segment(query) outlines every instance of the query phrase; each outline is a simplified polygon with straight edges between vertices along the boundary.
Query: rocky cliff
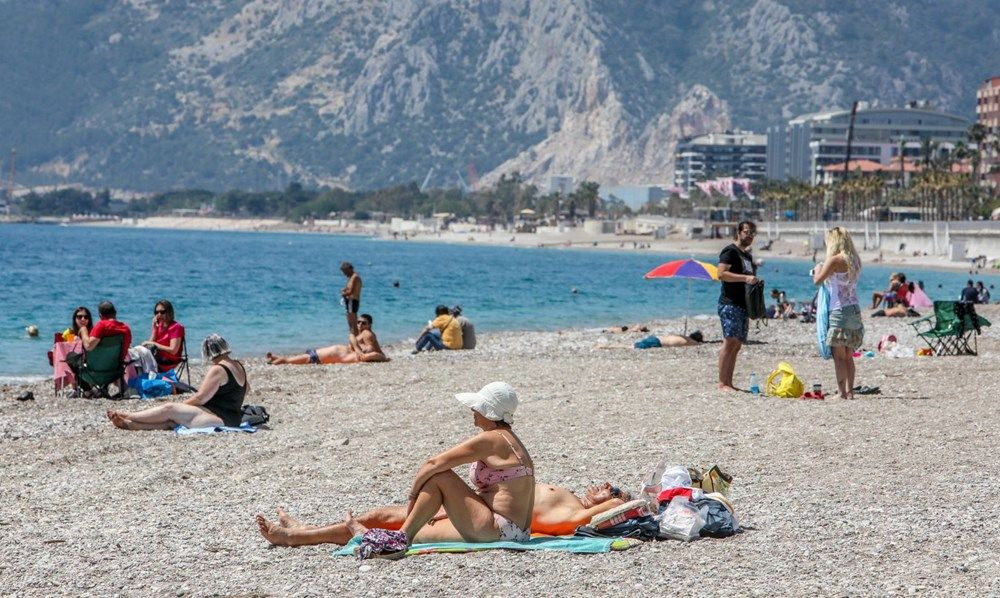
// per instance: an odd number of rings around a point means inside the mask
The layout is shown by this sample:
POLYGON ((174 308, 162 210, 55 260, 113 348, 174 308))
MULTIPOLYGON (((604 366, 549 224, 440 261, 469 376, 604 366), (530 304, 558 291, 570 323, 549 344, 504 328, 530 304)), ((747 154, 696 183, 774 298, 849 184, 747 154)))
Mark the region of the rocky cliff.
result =
POLYGON ((725 0, 684 3, 581 0, 432 0, 343 2, 335 0, 170 1, 136 0, 36 3, 0 0, 0 146, 16 146, 21 180, 28 182, 74 181, 132 189, 274 187, 291 182, 365 188, 428 178, 431 185, 449 185, 477 170, 485 181, 515 169, 538 181, 553 173, 616 183, 669 181, 673 147, 679 137, 735 126, 760 129, 802 112, 847 105, 854 98, 891 103, 920 98, 971 118, 977 82, 1000 68, 992 54, 980 50, 1000 42, 1000 7, 967 0, 947 4, 890 2, 857 5, 831 1, 725 0))

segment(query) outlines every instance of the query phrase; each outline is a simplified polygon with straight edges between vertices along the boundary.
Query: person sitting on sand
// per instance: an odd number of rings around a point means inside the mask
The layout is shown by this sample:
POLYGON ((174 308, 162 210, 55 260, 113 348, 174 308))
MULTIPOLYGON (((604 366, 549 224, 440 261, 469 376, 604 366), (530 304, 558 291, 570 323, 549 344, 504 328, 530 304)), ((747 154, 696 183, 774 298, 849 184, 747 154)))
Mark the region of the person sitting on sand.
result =
POLYGON ((423 328, 418 336, 413 354, 425 350, 439 350, 444 349, 457 350, 463 348, 462 330, 459 322, 446 305, 438 305, 435 310, 436 317, 423 328))
POLYGON ((445 541, 488 542, 529 540, 535 493, 533 462, 522 442, 510 429, 518 402, 514 389, 504 382, 493 382, 474 393, 455 394, 457 401, 471 408, 474 425, 483 430, 471 438, 427 460, 420 468, 411 486, 406 517, 399 530, 369 529, 348 515, 345 522, 353 534, 364 534, 361 557, 395 558, 404 554, 396 547, 412 545, 419 531, 424 530, 421 539, 428 542, 445 541), (475 488, 468 486, 452 469, 466 463, 472 464, 469 479, 475 488), (425 529, 443 506, 449 520, 425 529))
POLYGON ((268 362, 275 365, 286 364, 302 365, 307 364, 346 364, 368 362, 385 362, 390 360, 382 350, 372 329, 373 318, 368 314, 360 314, 357 323, 359 333, 356 335, 350 334, 347 345, 336 345, 308 350, 302 354, 286 356, 275 355, 270 352, 266 354, 268 362))
POLYGON ((178 424, 188 428, 198 428, 218 426, 239 427, 242 420, 242 404, 250 385, 243 365, 231 357, 231 350, 226 340, 214 332, 204 339, 202 346, 203 361, 212 363, 198 390, 189 398, 181 402, 174 402, 135 412, 128 412, 111 410, 107 411, 107 417, 118 428, 132 430, 171 430, 178 424))
MULTIPOLYGON (((536 484, 531 526, 531 532, 553 535, 571 535, 577 527, 588 524, 594 516, 619 506, 631 500, 631 496, 606 481, 602 484, 588 487, 583 497, 578 497, 569 489, 547 484, 536 484)), ((352 525, 359 524, 363 527, 399 530, 407 517, 406 506, 388 506, 371 510, 352 519, 350 512, 346 521, 323 526, 308 526, 288 515, 281 506, 277 510, 277 522, 270 522, 260 514, 255 517, 263 538, 272 544, 282 546, 299 546, 329 543, 344 545, 353 537, 352 525)), ((437 532, 436 525, 454 527, 443 510, 439 510, 427 525, 416 533, 415 542, 424 542, 429 535, 437 532)))
POLYGON ((872 309, 877 309, 884 300, 887 307, 892 307, 896 298, 899 289, 902 284, 900 277, 903 276, 899 273, 891 273, 889 280, 889 286, 887 290, 873 293, 872 302, 872 309))

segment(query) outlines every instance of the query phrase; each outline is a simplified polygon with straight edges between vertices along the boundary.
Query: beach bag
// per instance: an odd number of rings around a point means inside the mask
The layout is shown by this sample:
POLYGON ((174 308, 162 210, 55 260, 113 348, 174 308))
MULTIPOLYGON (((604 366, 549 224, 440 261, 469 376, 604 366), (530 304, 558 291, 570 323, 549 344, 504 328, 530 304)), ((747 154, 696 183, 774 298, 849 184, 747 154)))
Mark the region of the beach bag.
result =
POLYGON ((795 373, 791 365, 786 362, 779 362, 777 369, 770 373, 767 379, 767 394, 774 396, 785 398, 797 398, 801 397, 804 391, 804 383, 795 373))
POLYGON ((747 313, 748 319, 752 320, 767 319, 767 314, 764 295, 764 281, 759 278, 755 284, 746 286, 746 297, 747 313))
POLYGON ((269 421, 269 415, 265 407, 256 405, 244 405, 241 407, 242 415, 242 423, 254 426, 265 424, 269 421))

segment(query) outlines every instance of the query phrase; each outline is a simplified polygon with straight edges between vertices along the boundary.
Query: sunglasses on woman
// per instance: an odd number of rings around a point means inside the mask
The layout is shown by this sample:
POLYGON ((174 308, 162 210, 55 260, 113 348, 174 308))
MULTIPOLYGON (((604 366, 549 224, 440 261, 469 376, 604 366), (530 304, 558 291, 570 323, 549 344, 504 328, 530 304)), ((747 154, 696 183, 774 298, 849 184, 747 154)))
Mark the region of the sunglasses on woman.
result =
POLYGON ((167 312, 164 310, 160 309, 158 310, 154 310, 154 314, 159 315, 165 314, 167 312))
POLYGON ((75 314, 75 318, 78 319, 82 319, 80 318, 87 319, 91 319, 89 318, 91 317, 86 314, 75 314))

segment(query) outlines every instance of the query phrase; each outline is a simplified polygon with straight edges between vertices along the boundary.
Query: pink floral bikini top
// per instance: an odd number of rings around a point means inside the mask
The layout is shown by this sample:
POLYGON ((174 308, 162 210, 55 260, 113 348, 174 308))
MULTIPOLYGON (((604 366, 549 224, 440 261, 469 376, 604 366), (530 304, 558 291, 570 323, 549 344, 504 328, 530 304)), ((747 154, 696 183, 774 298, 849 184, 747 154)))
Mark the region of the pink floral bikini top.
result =
POLYGON ((507 436, 496 430, 508 443, 521 464, 517 466, 500 469, 493 468, 481 460, 470 465, 470 481, 480 490, 485 490, 499 483, 522 477, 533 476, 533 468, 524 465, 524 460, 507 436))

